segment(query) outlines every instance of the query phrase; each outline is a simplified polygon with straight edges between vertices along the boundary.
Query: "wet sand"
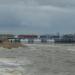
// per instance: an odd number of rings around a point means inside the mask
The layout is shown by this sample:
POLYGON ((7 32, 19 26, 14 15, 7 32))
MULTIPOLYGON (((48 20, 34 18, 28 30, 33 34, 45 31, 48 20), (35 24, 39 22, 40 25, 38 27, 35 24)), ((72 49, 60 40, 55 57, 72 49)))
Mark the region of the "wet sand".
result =
POLYGON ((21 48, 17 48, 7 49, 1 47, 0 50, 0 75, 75 75, 75 45, 67 44, 48 44, 50 45, 46 44, 26 44, 29 45, 23 48, 19 47, 21 48))

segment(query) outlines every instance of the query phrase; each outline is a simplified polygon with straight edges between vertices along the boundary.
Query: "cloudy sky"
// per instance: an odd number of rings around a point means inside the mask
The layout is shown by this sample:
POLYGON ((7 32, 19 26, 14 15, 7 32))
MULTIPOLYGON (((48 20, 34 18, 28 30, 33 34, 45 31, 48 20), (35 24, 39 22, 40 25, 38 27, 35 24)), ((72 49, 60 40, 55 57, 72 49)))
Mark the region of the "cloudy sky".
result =
POLYGON ((21 34, 19 33, 31 34, 35 33, 40 34, 46 33, 44 34, 51 33, 58 33, 56 32, 65 33, 71 33, 73 32, 74 34, 75 30, 75 0, 0 0, 0 33, 14 33, 21 34))

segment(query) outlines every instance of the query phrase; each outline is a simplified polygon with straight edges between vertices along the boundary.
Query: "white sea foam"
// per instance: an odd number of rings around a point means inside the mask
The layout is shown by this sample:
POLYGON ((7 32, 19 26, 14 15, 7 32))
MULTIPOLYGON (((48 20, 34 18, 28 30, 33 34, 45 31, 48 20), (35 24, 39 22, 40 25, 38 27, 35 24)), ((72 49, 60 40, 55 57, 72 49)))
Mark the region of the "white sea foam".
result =
POLYGON ((18 59, 10 58, 0 58, 0 75, 23 75, 24 70, 25 69, 21 66, 24 65, 30 64, 30 61, 24 58, 24 62, 22 58, 18 59))

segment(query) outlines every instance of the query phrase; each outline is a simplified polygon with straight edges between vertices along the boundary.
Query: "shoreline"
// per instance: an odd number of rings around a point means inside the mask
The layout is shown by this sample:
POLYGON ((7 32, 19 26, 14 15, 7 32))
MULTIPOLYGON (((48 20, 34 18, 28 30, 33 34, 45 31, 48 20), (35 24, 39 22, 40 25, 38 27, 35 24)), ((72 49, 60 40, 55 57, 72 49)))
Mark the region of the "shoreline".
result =
POLYGON ((26 47, 27 46, 21 43, 16 43, 6 42, 2 42, 4 43, 0 43, 0 47, 1 47, 9 49, 22 47, 26 47))

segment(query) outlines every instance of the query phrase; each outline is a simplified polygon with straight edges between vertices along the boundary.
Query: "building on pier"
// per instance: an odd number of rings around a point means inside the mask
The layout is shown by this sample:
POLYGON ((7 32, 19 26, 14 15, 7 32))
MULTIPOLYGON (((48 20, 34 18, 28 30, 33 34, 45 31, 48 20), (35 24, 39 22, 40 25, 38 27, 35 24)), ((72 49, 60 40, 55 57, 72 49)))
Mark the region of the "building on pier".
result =
POLYGON ((0 43, 4 42, 5 41, 9 41, 10 38, 14 38, 14 35, 12 34, 0 34, 0 43))
POLYGON ((25 42, 32 43, 34 43, 34 40, 38 38, 38 36, 36 35, 18 35, 18 38, 22 39, 22 41, 25 40, 25 42))
POLYGON ((57 39, 55 39, 55 43, 75 43, 75 35, 71 34, 64 34, 66 35, 62 35, 61 38, 57 39))

